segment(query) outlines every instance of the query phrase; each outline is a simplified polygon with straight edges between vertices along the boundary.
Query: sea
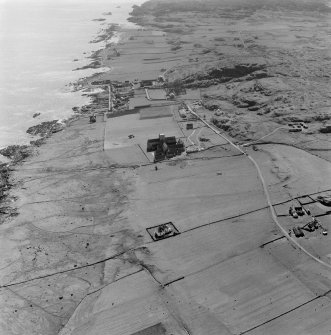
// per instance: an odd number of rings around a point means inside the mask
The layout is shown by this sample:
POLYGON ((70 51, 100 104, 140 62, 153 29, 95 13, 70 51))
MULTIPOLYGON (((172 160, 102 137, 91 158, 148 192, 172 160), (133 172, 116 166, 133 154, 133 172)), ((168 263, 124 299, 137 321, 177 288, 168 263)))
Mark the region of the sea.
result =
MULTIPOLYGON (((78 70, 73 70, 88 64, 91 53, 104 47, 106 42, 94 43, 89 42, 95 39, 103 28, 110 24, 114 23, 129 27, 135 25, 127 20, 134 4, 139 5, 147 0, 0 0, 0 148, 15 144, 28 144, 33 138, 25 132, 27 128, 42 122, 57 119, 65 119, 74 113, 71 107, 86 105, 90 100, 80 91, 74 92, 71 83, 98 72, 111 70, 109 68, 78 70), (34 113, 40 113, 39 117, 33 118, 34 113)), ((115 42, 119 38, 115 35, 112 40, 107 42, 115 42)))

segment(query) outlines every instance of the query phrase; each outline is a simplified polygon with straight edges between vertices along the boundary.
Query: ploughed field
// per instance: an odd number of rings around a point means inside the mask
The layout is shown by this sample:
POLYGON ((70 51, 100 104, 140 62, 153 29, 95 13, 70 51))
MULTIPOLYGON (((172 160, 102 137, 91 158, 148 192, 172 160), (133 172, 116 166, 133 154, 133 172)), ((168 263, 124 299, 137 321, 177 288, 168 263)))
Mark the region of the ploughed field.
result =
MULTIPOLYGON (((19 215, 7 225, 1 227, 2 233, 2 327, 9 333, 37 333, 35 325, 45 334, 53 334, 65 325, 60 334, 95 334, 104 333, 121 334, 168 333, 253 334, 271 333, 278 334, 280 324, 283 332, 301 334, 302 329, 314 329, 314 333, 322 334, 330 327, 329 312, 330 271, 293 247, 273 223, 256 170, 249 160, 218 137, 213 139, 213 144, 203 150, 157 164, 158 170, 148 160, 137 162, 137 155, 129 154, 124 162, 118 162, 118 152, 128 146, 118 141, 136 133, 130 145, 146 159, 142 149, 138 148, 144 123, 149 130, 149 122, 163 120, 169 133, 179 132, 180 124, 175 116, 139 120, 138 114, 110 119, 98 115, 96 124, 89 124, 86 119, 75 121, 59 135, 48 139, 47 144, 39 148, 39 155, 31 158, 15 172, 15 179, 20 180, 21 186, 15 190, 19 215), (146 228, 172 221, 180 234, 160 241, 153 241, 146 228), (120 127, 121 121, 133 127, 120 127), (117 144, 113 137, 116 129, 117 144)), ((298 161, 293 157, 301 155, 300 150, 291 148, 292 152, 282 151, 282 157, 265 164, 267 157, 264 152, 254 152, 265 167, 263 172, 268 176, 274 203, 276 208, 293 197, 281 187, 279 175, 273 173, 274 167, 287 170, 291 180, 298 168, 304 176, 306 166, 302 161, 329 164, 309 154, 298 161)), ((304 240, 316 255, 329 263, 329 237, 315 237, 304 240), (315 244, 316 239, 323 243, 315 244)), ((291 190, 295 192, 315 193, 315 185, 293 182, 291 190)), ((312 181, 321 178, 307 167, 312 181)), ((270 147, 276 153, 277 147, 270 147)))
POLYGON ((205 109, 209 110, 218 125, 226 132, 240 141, 257 139, 281 125, 286 125, 291 122, 307 122, 309 126, 307 132, 289 136, 277 133, 269 140, 273 142, 290 143, 330 160, 328 135, 323 130, 331 118, 329 80, 330 82, 330 8, 323 1, 301 1, 297 0, 285 1, 211 1, 202 3, 198 1, 151 1, 134 10, 132 20, 147 27, 156 28, 166 32, 171 47, 181 60, 176 64, 169 63, 167 74, 170 80, 179 79, 185 87, 199 90, 205 109))

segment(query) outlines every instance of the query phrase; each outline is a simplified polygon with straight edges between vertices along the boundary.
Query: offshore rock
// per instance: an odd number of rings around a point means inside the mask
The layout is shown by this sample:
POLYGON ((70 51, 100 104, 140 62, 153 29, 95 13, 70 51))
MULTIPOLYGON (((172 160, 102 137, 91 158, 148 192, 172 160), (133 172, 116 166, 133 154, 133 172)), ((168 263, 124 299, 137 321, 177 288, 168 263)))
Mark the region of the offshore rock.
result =
POLYGON ((0 150, 0 154, 11 159, 14 162, 12 163, 16 163, 22 160, 31 155, 32 151, 31 147, 30 147, 26 145, 12 145, 0 150))
POLYGON ((53 130, 58 129, 57 131, 64 129, 63 128, 63 126, 58 123, 58 120, 54 120, 52 121, 47 121, 32 127, 28 128, 26 132, 32 135, 39 135, 43 137, 53 132, 56 132, 53 130))

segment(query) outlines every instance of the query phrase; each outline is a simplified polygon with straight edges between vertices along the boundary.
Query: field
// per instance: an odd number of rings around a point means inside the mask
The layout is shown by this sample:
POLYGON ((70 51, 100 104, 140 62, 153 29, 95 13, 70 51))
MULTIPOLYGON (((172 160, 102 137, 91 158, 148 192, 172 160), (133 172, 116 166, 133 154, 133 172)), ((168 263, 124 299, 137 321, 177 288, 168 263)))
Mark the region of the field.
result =
POLYGON ((135 29, 121 28, 119 45, 108 45, 97 53, 100 63, 113 69, 80 81, 87 87, 95 80, 150 80, 162 75, 171 83, 175 80, 181 89, 174 101, 164 100, 164 90, 149 90, 152 100, 147 99, 145 90, 133 85, 135 96, 127 103, 133 109, 115 111, 107 118, 105 106, 109 91, 98 94, 81 116, 73 118, 64 130, 45 139, 45 145, 34 147, 34 154, 12 167, 10 180, 12 187, 6 206, 16 211, 0 227, 0 333, 6 335, 89 335, 96 334, 133 335, 240 335, 328 334, 331 330, 330 310, 331 266, 330 234, 331 222, 330 208, 319 203, 317 197, 331 193, 330 151, 328 135, 318 130, 330 120, 330 45, 329 10, 318 1, 270 1, 245 3, 241 0, 203 3, 198 1, 172 1, 154 0, 140 7, 134 7, 132 20, 141 25, 135 29), (174 136, 185 144, 186 153, 154 164, 154 155, 147 151, 147 140, 160 135, 174 136), (171 221, 179 233, 160 240, 152 239, 148 229, 171 221), (315 216, 321 226, 299 238, 294 235, 293 228, 310 222, 315 216), (312 213, 296 218, 289 215, 289 207, 301 204, 312 213), (300 133, 289 132, 291 122, 308 124, 300 133), (89 123, 89 115, 97 112, 96 123, 89 123))

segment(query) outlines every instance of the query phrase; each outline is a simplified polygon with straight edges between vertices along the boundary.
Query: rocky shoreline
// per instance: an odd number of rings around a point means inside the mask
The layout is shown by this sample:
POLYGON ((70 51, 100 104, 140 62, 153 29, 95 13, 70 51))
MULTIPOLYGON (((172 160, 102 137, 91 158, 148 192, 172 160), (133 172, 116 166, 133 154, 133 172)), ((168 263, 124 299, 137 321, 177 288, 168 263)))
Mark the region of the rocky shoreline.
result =
MULTIPOLYGON (((242 111, 256 112, 257 115, 270 117, 280 125, 285 125, 290 122, 304 122, 313 125, 314 133, 327 134, 330 129, 328 123, 331 118, 331 113, 327 111, 313 112, 305 107, 295 106, 294 94, 283 94, 288 87, 284 80, 279 78, 275 81, 275 67, 279 72, 279 66, 264 57, 258 57, 250 55, 244 57, 235 55, 229 60, 225 54, 219 54, 223 60, 213 61, 207 65, 193 64, 179 66, 167 71, 166 76, 167 80, 172 81, 180 80, 183 87, 194 90, 203 89, 202 106, 214 113, 213 120, 214 124, 234 137, 240 140, 251 140, 259 134, 253 127, 251 133, 246 130, 252 126, 249 124, 239 125, 239 119, 242 123, 242 111), (237 109, 234 114, 226 111, 232 108, 237 109), (316 123, 321 125, 316 129, 316 123)), ((185 36, 185 22, 181 20, 182 15, 198 9, 209 16, 210 8, 203 8, 197 3, 192 5, 190 1, 186 1, 181 6, 174 2, 155 4, 148 2, 141 6, 134 6, 129 21, 134 22, 147 29, 156 28, 173 35, 172 39, 178 47, 174 52, 181 49, 187 43, 183 40, 185 36), (176 15, 170 20, 169 13, 176 15), (167 10, 163 11, 165 5, 167 10)), ((12 161, 1 165, 1 196, 0 204, 6 197, 11 186, 9 180, 10 170, 29 156, 35 152, 35 148, 41 146, 51 134, 63 130, 66 125, 54 119, 29 128, 26 133, 41 137, 30 142, 30 146, 11 146, 1 150, 0 153, 12 161)), ((89 96, 92 98, 91 104, 80 108, 74 107, 75 117, 92 113, 101 101, 105 100, 104 93, 89 96)), ((93 61, 87 65, 76 70, 92 68, 96 69, 106 65, 104 57, 104 49, 95 51, 90 57, 93 61)), ((90 43, 96 43, 102 41, 107 42, 120 27, 116 24, 110 24, 105 28, 103 28, 97 37, 90 43)), ((103 76, 103 74, 95 74, 90 77, 82 79, 71 85, 79 87, 89 87, 89 83, 93 80, 103 76)), ((195 48, 201 55, 216 54, 215 48, 211 48, 207 45, 196 44, 195 48)), ((229 37, 216 37, 213 41, 229 44, 229 37)), ((251 40, 246 39, 246 44, 255 43, 260 38, 256 36, 251 40)), ((307 5, 313 12, 320 11, 319 7, 307 5)), ((244 16, 252 15, 250 6, 244 16)), ((295 0, 293 2, 291 9, 295 11, 295 0)), ((98 17, 95 21, 105 21, 98 17)), ((224 18, 231 15, 223 13, 224 18)), ((110 11, 104 14, 111 15, 110 11)), ((241 43, 240 39, 234 39, 241 43)), ((111 45, 106 45, 107 49, 111 45)))
POLYGON ((8 163, 0 164, 0 225, 5 221, 7 217, 18 215, 10 193, 11 190, 15 185, 11 179, 11 172, 29 157, 37 153, 36 148, 46 143, 46 139, 54 133, 58 132, 64 129, 65 125, 58 122, 58 120, 51 121, 47 121, 32 127, 28 128, 26 132, 34 136, 38 136, 41 138, 31 141, 30 140, 30 145, 11 145, 0 150, 0 154, 10 160, 8 163))
MULTIPOLYGON (((17 215, 17 212, 10 197, 10 191, 14 185, 11 180, 11 172, 26 159, 31 156, 37 154, 36 148, 45 144, 47 139, 54 133, 62 131, 71 120, 75 120, 81 115, 85 115, 91 113, 93 108, 93 101, 91 103, 80 108, 76 107, 73 107, 74 115, 63 121, 59 122, 59 120, 46 121, 31 127, 26 130, 26 133, 40 138, 30 141, 30 145, 10 145, 0 150, 1 155, 9 159, 9 162, 0 164, 0 224, 4 223, 8 216, 12 216, 17 215)), ((120 27, 116 24, 109 24, 108 27, 102 29, 97 37, 89 43, 108 42, 114 35, 114 34, 120 27)), ((80 68, 73 70, 94 69, 101 68, 100 53, 103 50, 99 50, 92 53, 92 55, 88 58, 92 59, 92 62, 80 68)), ((88 79, 92 78, 97 74, 95 74, 90 77, 80 79, 75 83, 70 83, 74 87, 80 86, 79 90, 82 90, 81 83, 84 82, 88 79)), ((40 113, 33 114, 33 118, 39 117, 40 113)), ((95 19, 95 21, 103 21, 106 19, 95 19)), ((106 15, 111 15, 111 11, 103 14, 106 15)))

